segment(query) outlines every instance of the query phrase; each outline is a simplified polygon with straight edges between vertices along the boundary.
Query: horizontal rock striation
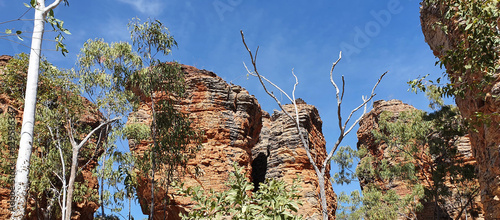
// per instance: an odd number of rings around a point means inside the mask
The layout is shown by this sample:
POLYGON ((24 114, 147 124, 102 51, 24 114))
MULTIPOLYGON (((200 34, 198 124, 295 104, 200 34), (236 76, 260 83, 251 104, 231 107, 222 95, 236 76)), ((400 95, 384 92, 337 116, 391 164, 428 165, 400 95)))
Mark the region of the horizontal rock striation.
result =
MULTIPOLYGON (((280 111, 275 111, 270 117, 267 113, 263 118, 263 126, 259 141, 256 147, 252 149, 253 159, 253 165, 252 178, 256 186, 266 178, 277 179, 283 179, 290 184, 297 176, 301 178, 302 207, 298 212, 307 219, 321 219, 321 204, 318 198, 319 190, 318 179, 298 136, 296 127, 289 117, 280 111)), ((322 134, 322 122, 315 106, 305 104, 298 104, 300 126, 304 134, 307 135, 312 155, 315 159, 315 164, 322 164, 327 154, 325 146, 326 142, 322 134)), ((336 197, 331 184, 326 185, 327 201, 330 219, 335 219, 336 201, 336 197)), ((293 104, 284 105, 284 109, 289 112, 294 112, 293 104)), ((330 169, 327 167, 325 179, 328 183, 330 169)))
MULTIPOLYGON (((302 178, 303 205, 300 209, 300 213, 312 219, 320 216, 318 194, 317 179, 303 148, 300 147, 293 125, 278 112, 271 117, 267 113, 262 111, 256 99, 240 86, 229 84, 212 72, 183 65, 181 70, 185 73, 186 96, 181 99, 177 108, 188 114, 193 123, 194 128, 203 133, 202 142, 202 149, 189 163, 190 167, 198 166, 204 175, 198 176, 189 174, 181 177, 185 187, 201 185, 205 190, 211 190, 220 191, 225 190, 229 172, 233 171, 232 163, 235 162, 244 167, 247 176, 256 183, 262 181, 266 178, 279 178, 291 183, 297 174, 302 178)), ((303 126, 307 131, 315 155, 321 160, 326 157, 325 142, 321 132, 321 122, 317 111, 313 106, 305 105, 300 105, 300 115, 303 126)), ((188 211, 193 204, 189 199, 170 196, 172 204, 165 208, 160 201, 165 198, 163 186, 158 186, 158 191, 154 196, 159 199, 155 206, 155 219, 179 219, 178 213, 188 211)), ((138 192, 141 205, 145 214, 150 213, 146 208, 151 197, 149 180, 142 179, 138 192)), ((129 116, 142 123, 149 123, 151 113, 144 103, 138 110, 129 116)), ((335 195, 330 185, 329 192, 329 201, 332 219, 334 219, 335 207, 335 195)), ((136 143, 132 141, 130 146, 131 150, 139 152, 147 149, 149 143, 136 143)), ((145 104, 149 101, 143 100, 145 104)))

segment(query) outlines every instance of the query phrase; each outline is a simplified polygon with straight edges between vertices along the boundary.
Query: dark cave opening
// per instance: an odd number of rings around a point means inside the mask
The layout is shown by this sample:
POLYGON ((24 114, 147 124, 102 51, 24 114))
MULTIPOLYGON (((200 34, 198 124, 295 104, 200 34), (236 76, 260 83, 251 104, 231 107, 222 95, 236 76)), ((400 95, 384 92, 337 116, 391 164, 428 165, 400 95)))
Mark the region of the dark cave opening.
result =
POLYGON ((253 191, 255 192, 259 190, 259 185, 265 181, 265 179, 267 168, 268 163, 267 161, 268 157, 269 156, 262 152, 260 152, 257 156, 252 162, 251 167, 252 165, 252 171, 251 175, 253 184, 254 184, 254 188, 253 191))

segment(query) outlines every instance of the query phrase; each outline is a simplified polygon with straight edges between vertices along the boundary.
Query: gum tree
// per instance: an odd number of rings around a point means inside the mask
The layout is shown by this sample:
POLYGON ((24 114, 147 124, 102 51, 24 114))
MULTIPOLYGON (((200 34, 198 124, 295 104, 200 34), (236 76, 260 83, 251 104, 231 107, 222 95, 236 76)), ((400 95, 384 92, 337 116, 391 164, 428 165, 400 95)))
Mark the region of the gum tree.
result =
MULTIPOLYGON (((27 195, 30 158, 33 144, 33 130, 35 123, 35 113, 37 94, 38 77, 39 71, 41 50, 43 35, 45 28, 45 23, 49 17, 52 25, 56 25, 60 30, 64 30, 62 27, 62 22, 54 19, 53 14, 53 9, 57 7, 63 1, 67 3, 67 0, 56 0, 47 6, 46 7, 45 0, 31 0, 31 5, 35 10, 34 26, 33 31, 26 88, 25 103, 18 156, 16 167, 16 173, 14 185, 14 190, 12 214, 12 219, 21 219, 25 213, 25 207, 27 195)), ((58 44, 59 46, 63 44, 58 44)))
MULTIPOLYGON (((101 117, 99 126, 86 134, 85 138, 80 142, 77 141, 72 131, 67 131, 71 146, 71 165, 66 204, 65 219, 71 219, 71 209, 74 181, 77 173, 77 169, 80 150, 85 143, 82 141, 88 141, 88 137, 94 133, 99 129, 103 129, 106 133, 104 138, 108 138, 107 142, 98 146, 104 153, 100 158, 105 160, 107 155, 112 155, 115 149, 113 143, 120 132, 121 127, 120 120, 130 111, 131 107, 129 100, 131 97, 131 92, 125 89, 127 80, 131 73, 137 70, 140 66, 140 58, 132 49, 131 45, 127 43, 115 43, 109 44, 98 39, 96 40, 88 40, 82 48, 78 58, 78 70, 76 71, 81 93, 90 98, 98 110, 101 117)), ((71 127, 71 122, 67 127, 71 127)))
MULTIPOLYGON (((154 197, 157 178, 165 189, 164 212, 169 204, 169 189, 176 176, 181 175, 187 171, 188 160, 194 157, 196 152, 200 149, 197 132, 191 128, 191 122, 185 114, 176 109, 176 105, 185 92, 184 77, 179 64, 161 62, 157 55, 169 55, 172 47, 178 45, 167 29, 159 20, 149 20, 143 23, 138 19, 134 19, 129 24, 133 44, 142 59, 142 64, 147 67, 135 72, 131 77, 130 84, 144 99, 151 101, 141 103, 151 110, 151 121, 148 134, 144 138, 151 144, 147 151, 137 157, 138 167, 151 181, 151 200, 149 205, 150 219, 154 219, 155 198, 154 197), (164 173, 162 178, 155 177, 155 174, 160 171, 164 173)), ((129 128, 141 126, 137 123, 131 122, 129 128)))
MULTIPOLYGON (((107 129, 101 129, 110 124, 101 115, 94 104, 81 96, 75 73, 70 70, 65 71, 58 69, 42 58, 40 69, 39 103, 37 103, 35 133, 33 143, 34 149, 31 153, 29 178, 30 182, 29 193, 30 203, 27 204, 31 211, 22 217, 32 217, 27 214, 35 214, 45 219, 64 218, 65 213, 71 213, 71 205, 73 201, 92 200, 94 194, 84 181, 76 180, 76 176, 93 160, 106 136, 107 129), (86 152, 80 155, 80 151, 86 152), (77 151, 76 155, 72 151, 77 151)), ((8 94, 12 100, 11 105, 21 109, 25 85, 26 70, 28 66, 29 57, 25 54, 20 54, 10 60, 1 78, 0 93, 8 94)), ((2 172, 7 178, 6 185, 11 183, 9 167, 2 167, 2 172)), ((4 161, 10 164, 14 159, 8 156, 3 157, 4 161)), ((15 149, 9 149, 11 154, 16 153, 15 149)), ((2 137, 6 136, 3 132, 2 137)))

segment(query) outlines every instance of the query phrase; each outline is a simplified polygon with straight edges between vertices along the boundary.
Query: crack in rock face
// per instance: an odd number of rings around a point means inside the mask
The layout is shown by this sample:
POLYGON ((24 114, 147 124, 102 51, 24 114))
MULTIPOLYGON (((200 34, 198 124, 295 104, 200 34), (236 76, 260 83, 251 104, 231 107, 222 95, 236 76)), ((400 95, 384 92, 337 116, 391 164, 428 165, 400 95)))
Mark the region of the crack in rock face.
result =
MULTIPOLYGON (((234 161, 244 168, 247 177, 256 187, 267 178, 281 179, 290 184, 299 175, 303 179, 301 192, 303 205, 299 209, 299 213, 308 219, 321 219, 318 196, 319 191, 317 177, 296 134, 296 127, 286 119, 284 113, 278 113, 272 121, 268 113, 262 111, 257 100, 242 87, 235 85, 229 85, 222 79, 212 72, 183 65, 181 70, 185 73, 186 95, 179 103, 178 109, 188 114, 194 128, 202 132, 202 150, 189 162, 189 166, 198 165, 202 172, 202 176, 186 175, 180 177, 185 186, 201 186, 206 190, 222 191, 227 189, 225 184, 228 180, 228 174, 234 170, 232 165, 234 161)), ((300 104, 300 118, 301 128, 308 136, 311 144, 312 152, 318 160, 326 158, 325 142, 321 130, 322 122, 316 109, 312 106, 300 104)), ((167 207, 166 214, 160 201, 155 209, 155 218, 161 219, 165 216, 169 219, 178 219, 178 213, 188 211, 194 203, 187 198, 169 196, 173 202, 167 207)), ((149 181, 142 177, 138 191, 142 208, 147 206, 147 202, 151 197, 149 181)), ((334 220, 336 205, 335 194, 330 184, 327 188, 330 217, 334 220)), ((130 117, 142 118, 142 123, 149 123, 150 117, 145 104, 137 112, 131 113, 130 117)), ((139 152, 147 149, 147 143, 136 143, 131 140, 131 150, 139 152)), ((164 198, 164 190, 160 186, 154 198, 164 198)), ((290 105, 286 109, 291 110, 290 105)))

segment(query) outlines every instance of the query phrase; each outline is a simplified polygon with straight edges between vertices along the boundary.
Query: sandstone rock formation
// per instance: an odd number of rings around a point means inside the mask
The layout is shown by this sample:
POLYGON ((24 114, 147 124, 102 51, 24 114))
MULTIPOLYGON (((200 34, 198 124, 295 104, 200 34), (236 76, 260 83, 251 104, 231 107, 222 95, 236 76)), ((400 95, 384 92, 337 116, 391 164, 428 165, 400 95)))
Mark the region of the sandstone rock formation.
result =
MULTIPOLYGON (((358 139, 358 148, 365 147, 368 149, 368 153, 379 160, 385 159, 392 163, 405 163, 404 159, 399 157, 395 157, 391 154, 394 149, 389 149, 386 143, 382 142, 378 143, 372 131, 379 130, 379 120, 382 112, 387 111, 393 114, 393 118, 397 118, 401 112, 412 111, 417 110, 412 106, 397 100, 386 101, 380 100, 375 102, 372 110, 363 117, 359 124, 360 127, 357 133, 358 139)), ((447 201, 442 202, 446 205, 439 205, 433 202, 429 202, 421 201, 424 207, 417 215, 418 219, 436 219, 436 214, 438 211, 441 219, 456 219, 460 212, 463 217, 457 219, 465 219, 462 208, 464 203, 468 201, 459 195, 458 187, 448 181, 444 184, 451 189, 451 195, 446 197, 447 201)), ((406 183, 401 181, 397 181, 389 185, 378 179, 360 179, 360 183, 362 188, 369 183, 374 183, 386 190, 394 190, 400 197, 411 193, 408 189, 406 183)), ((471 152, 471 147, 468 136, 458 137, 454 144, 458 152, 457 156, 465 163, 475 165, 476 162, 471 152)), ((420 183, 427 187, 433 183, 432 175, 429 166, 437 166, 432 158, 428 157, 426 162, 421 164, 417 174, 420 183)), ((471 199, 470 204, 466 205, 465 210, 469 219, 483 219, 482 207, 479 194, 471 199)), ((421 146, 422 152, 428 151, 429 146, 421 146)), ((362 161, 368 158, 361 158, 362 161)), ((478 183, 471 183, 475 185, 478 183)))
MULTIPOLYGON (((253 159, 252 166, 252 176, 254 183, 259 181, 261 182, 266 178, 280 178, 285 180, 290 183, 298 174, 302 179, 301 187, 302 189, 302 199, 303 205, 298 213, 310 219, 321 219, 320 202, 318 199, 319 189, 318 181, 313 167, 309 160, 298 136, 297 137, 296 128, 289 118, 282 111, 275 111, 270 117, 266 112, 263 118, 263 125, 258 144, 252 150, 253 159)), ((300 126, 308 136, 311 149, 311 153, 315 159, 316 164, 321 164, 327 155, 325 146, 326 142, 322 134, 322 123, 318 111, 314 106, 308 105, 303 102, 303 104, 298 104, 300 126)), ((330 219, 335 219, 336 201, 336 196, 330 183, 326 185, 327 196, 327 201, 330 219)), ((285 110, 290 112, 294 111, 293 105, 289 104, 284 106, 285 110)), ((330 179, 329 168, 327 168, 325 179, 330 179)))
MULTIPOLYGON (((498 98, 500 94, 500 73, 498 71, 492 77, 491 82, 482 88, 472 87, 466 91, 463 97, 456 97, 456 103, 460 110, 462 115, 467 118, 473 118, 476 112, 482 114, 487 117, 490 123, 483 123, 474 127, 477 131, 470 132, 470 138, 472 146, 472 153, 477 159, 479 171, 479 180, 481 188, 481 199, 484 205, 487 220, 488 219, 500 219, 500 117, 498 114, 500 111, 500 99, 498 98)), ((444 14, 451 6, 452 1, 443 1, 439 3, 428 4, 424 2, 421 9, 421 25, 426 41, 436 56, 441 57, 445 55, 449 51, 453 51, 459 43, 464 42, 464 35, 457 27, 461 21, 456 19, 446 20, 444 14), (435 26, 438 22, 447 25, 448 32, 446 33, 440 28, 435 26)), ((473 73, 468 73, 462 77, 464 83, 472 84, 486 75, 480 71, 473 73)), ((463 73, 456 73, 448 71, 449 76, 459 76, 463 73)), ((450 66, 446 66, 448 70, 450 66)))
MULTIPOLYGON (((376 158, 383 159, 383 158, 387 159, 390 157, 389 152, 386 152, 387 146, 385 143, 380 145, 376 144, 377 141, 373 133, 373 131, 378 129, 378 125, 379 117, 384 111, 388 111, 395 114, 394 115, 396 118, 399 113, 407 111, 416 110, 412 105, 405 104, 398 100, 391 100, 386 102, 381 100, 375 102, 372 110, 365 115, 359 123, 359 128, 357 132, 358 144, 357 142, 358 149, 362 146, 366 147, 371 155, 375 156, 376 158)), ((398 192, 405 192, 406 190, 404 185, 399 184, 395 184, 391 188, 398 192)), ((362 188, 372 180, 360 179, 360 184, 362 188)), ((384 183, 380 182, 377 184, 381 185, 384 183)), ((362 160, 364 158, 359 158, 362 160)))
MULTIPOLYGON (((19 101, 15 100, 7 94, 0 94, 0 113, 4 116, 10 115, 14 120, 14 126, 16 126, 20 129, 22 118, 22 107, 20 107, 19 101)), ((96 159, 90 161, 82 159, 78 161, 81 168, 86 164, 86 166, 76 178, 75 182, 81 184, 86 184, 86 187, 97 190, 98 186, 98 181, 96 177, 92 176, 92 171, 98 164, 96 159)), ((72 219, 94 219, 94 214, 99 206, 96 202, 85 200, 78 203, 73 203, 73 212, 72 219)), ((9 219, 10 215, 10 201, 11 185, 1 183, 0 188, 0 219, 9 219)), ((41 200, 36 201, 32 198, 28 199, 29 204, 27 210, 28 213, 25 219, 43 219, 42 212, 41 210, 45 210, 47 207, 47 202, 48 198, 42 196, 41 200)), ((78 121, 84 126, 97 127, 101 116, 99 113, 89 113, 78 121)), ((4 73, 3 71, 5 66, 12 57, 10 56, 4 55, 0 57, 0 80, 4 73)), ((10 155, 17 158, 17 152, 8 152, 2 152, 1 160, 3 160, 10 155)), ((86 106, 91 106, 90 102, 86 100, 86 106)), ((89 150, 84 147, 82 151, 89 150)), ((14 143, 16 149, 18 143, 14 143)), ((3 146, 1 147, 5 149, 10 149, 3 146)), ((7 143, 0 143, 0 144, 5 145, 7 143)))
MULTIPOLYGON (((182 66, 187 87, 185 98, 181 100, 178 109, 188 113, 196 129, 203 131, 202 150, 198 152, 196 158, 190 161, 190 166, 198 165, 203 172, 202 176, 187 175, 182 178, 185 186, 201 186, 206 190, 211 189, 218 191, 225 190, 229 172, 233 170, 232 163, 236 162, 245 168, 248 178, 257 183, 265 178, 280 178, 291 183, 298 173, 302 178, 303 207, 298 212, 310 219, 316 219, 320 216, 318 194, 317 179, 315 173, 308 160, 304 149, 299 146, 299 140, 295 135, 294 127, 278 111, 272 116, 262 111, 256 99, 240 86, 230 85, 212 72, 188 66, 182 66)), ((321 132, 321 122, 317 110, 312 106, 300 104, 300 114, 302 126, 307 130, 313 151, 320 161, 326 157, 325 142, 321 132)), ((155 219, 163 219, 165 214, 168 219, 178 219, 178 213, 188 210, 192 203, 189 199, 175 197, 171 197, 172 203, 166 208, 168 213, 164 213, 161 198, 164 198, 164 189, 159 185, 155 197, 160 199, 155 204, 155 219)), ((150 212, 146 208, 151 197, 150 184, 147 179, 141 179, 138 192, 141 205, 145 214, 150 212)), ((138 122, 149 123, 151 114, 146 104, 142 105, 139 110, 131 114, 138 122)), ((328 190, 331 218, 334 219, 335 207, 335 195, 330 185, 328 190)), ((131 141, 130 150, 139 152, 147 148, 148 143, 138 143, 131 141)))
MULTIPOLYGON (((238 86, 231 86, 211 72, 183 65, 182 70, 186 72, 185 79, 187 89, 185 98, 181 101, 179 109, 188 113, 196 129, 203 131, 202 150, 197 153, 197 157, 189 163, 193 166, 198 165, 203 174, 200 178, 185 177, 183 182, 188 186, 202 185, 205 189, 224 190, 229 171, 233 170, 232 163, 236 162, 241 166, 245 167, 249 174, 251 167, 251 149, 257 142, 261 126, 261 109, 255 98, 249 95, 247 91, 238 86)), ((147 203, 151 199, 150 184, 146 179, 142 179, 138 191, 144 214, 148 214, 147 203)), ((149 106, 143 103, 137 112, 132 113, 130 117, 134 117, 137 122, 149 124, 151 120, 149 106)), ((189 201, 172 198, 175 203, 183 203, 179 206, 173 205, 168 207, 167 213, 168 219, 178 219, 178 212, 184 210, 182 205, 189 205, 189 201)), ((163 204, 164 192, 161 188, 155 196, 159 200, 155 202, 155 218, 163 219, 163 204)), ((132 143, 130 151, 141 151, 148 147, 148 143, 132 143)))

